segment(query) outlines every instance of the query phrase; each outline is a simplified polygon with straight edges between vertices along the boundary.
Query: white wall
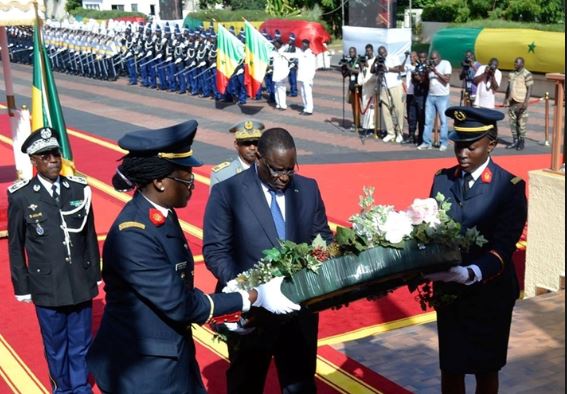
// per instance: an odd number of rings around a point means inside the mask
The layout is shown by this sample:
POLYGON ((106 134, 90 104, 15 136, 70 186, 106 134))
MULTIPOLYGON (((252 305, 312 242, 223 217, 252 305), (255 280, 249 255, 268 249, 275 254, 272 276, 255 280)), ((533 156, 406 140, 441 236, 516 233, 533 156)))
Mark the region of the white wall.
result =
POLYGON ((535 296, 537 288, 552 290, 558 290, 560 286, 560 276, 565 275, 565 176, 541 170, 529 171, 529 192, 528 227, 526 257, 525 288, 525 297, 535 296))
POLYGON ((123 11, 134 11, 141 12, 147 15, 150 15, 151 5, 153 5, 155 10, 155 15, 158 16, 159 14, 159 0, 83 0, 83 8, 92 8, 100 10, 113 10, 112 6, 123 6, 123 11))

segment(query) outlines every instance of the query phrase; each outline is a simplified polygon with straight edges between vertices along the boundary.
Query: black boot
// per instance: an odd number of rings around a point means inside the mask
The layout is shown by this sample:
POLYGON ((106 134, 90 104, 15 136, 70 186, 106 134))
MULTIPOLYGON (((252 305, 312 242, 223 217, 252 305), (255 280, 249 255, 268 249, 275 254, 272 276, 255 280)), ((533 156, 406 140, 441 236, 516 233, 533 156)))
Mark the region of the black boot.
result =
POLYGON ((519 138, 518 141, 516 148, 517 151, 519 151, 523 150, 525 146, 525 142, 524 138, 519 138))
POLYGON ((506 149, 516 149, 518 145, 518 138, 514 137, 513 136, 513 141, 511 145, 506 146, 506 149))

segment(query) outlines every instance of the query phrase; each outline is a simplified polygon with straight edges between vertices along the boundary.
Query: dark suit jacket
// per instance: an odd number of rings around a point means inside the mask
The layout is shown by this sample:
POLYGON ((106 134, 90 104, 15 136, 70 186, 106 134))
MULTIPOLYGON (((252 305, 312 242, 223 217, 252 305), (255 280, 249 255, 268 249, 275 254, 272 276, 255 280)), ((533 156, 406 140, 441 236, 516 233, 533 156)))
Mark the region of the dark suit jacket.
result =
MULTIPOLYGON (((70 232, 69 255, 63 230, 60 211, 74 211, 85 201, 86 181, 81 178, 72 178, 60 177, 60 208, 36 176, 27 183, 23 182, 8 189, 9 211, 9 250, 12 281, 16 295, 31 294, 33 302, 37 305, 45 307, 53 307, 74 305, 93 299, 98 293, 97 282, 100 278, 100 258, 92 208, 89 211, 84 228, 78 233, 70 232)), ((86 206, 65 217, 67 228, 78 229, 82 225, 86 215, 86 206)))
POLYGON ((436 291, 459 295, 457 300, 444 307, 438 308, 438 325, 441 369, 452 373, 472 373, 493 372, 505 365, 512 310, 519 293, 518 282, 512 260, 512 256, 525 224, 527 216, 527 202, 525 192, 525 182, 506 171, 491 160, 487 168, 490 174, 479 178, 464 198, 463 196, 461 174, 458 167, 442 170, 435 178, 431 194, 433 198, 439 191, 452 203, 449 215, 462 225, 462 231, 475 226, 489 242, 482 247, 473 247, 468 254, 463 254, 463 265, 476 264, 482 272, 482 282, 468 286, 452 283, 436 283, 436 291))
MULTIPOLYGON (((254 166, 216 185, 212 188, 206 209, 204 223, 204 240, 203 251, 206 264, 209 269, 217 278, 222 286, 242 272, 251 268, 263 257, 262 251, 279 246, 277 234, 270 210, 254 166)), ((328 226, 325 209, 316 181, 296 174, 285 192, 286 209, 286 239, 297 243, 310 242, 319 234, 328 241, 332 240, 332 234, 328 226)))
POLYGON ((191 323, 203 324, 213 315, 221 315, 242 310, 242 298, 239 293, 207 295, 194 287, 194 264, 193 257, 175 214, 171 211, 164 224, 156 225, 150 219, 150 209, 154 207, 139 192, 123 209, 109 231, 103 250, 103 277, 105 282, 106 304, 100 328, 87 357, 88 365, 100 387, 104 390, 115 393, 205 393, 195 357, 195 348, 192 338, 191 323))

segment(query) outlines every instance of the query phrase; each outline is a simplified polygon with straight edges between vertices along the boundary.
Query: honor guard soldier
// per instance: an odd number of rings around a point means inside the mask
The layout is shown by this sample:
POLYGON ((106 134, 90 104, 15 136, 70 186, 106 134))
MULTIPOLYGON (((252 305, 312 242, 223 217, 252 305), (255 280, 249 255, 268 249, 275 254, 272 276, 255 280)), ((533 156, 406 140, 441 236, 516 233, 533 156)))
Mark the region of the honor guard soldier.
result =
POLYGON ((235 135, 234 146, 238 154, 237 158, 230 162, 224 162, 212 168, 210 180, 211 189, 215 184, 227 179, 249 168, 255 161, 258 141, 265 127, 263 123, 253 120, 247 120, 236 124, 228 130, 235 135))
POLYGON ((33 133, 24 141, 21 150, 29 156, 38 173, 32 179, 19 181, 8 189, 9 213, 9 252, 12 283, 17 301, 34 303, 40 327, 51 381, 54 393, 93 393, 87 380, 88 374, 85 357, 92 338, 92 299, 98 295, 97 282, 101 280, 100 258, 91 202, 92 191, 84 178, 59 176, 62 161, 59 144, 52 128, 43 128, 33 133))
MULTIPOLYGON (((297 85, 297 76, 298 62, 297 58, 291 59, 290 69, 288 77, 289 82, 290 86, 290 96, 295 98, 298 94, 297 85)), ((289 53, 294 53, 297 51, 296 42, 296 36, 292 31, 289 35, 287 47, 285 51, 289 53)))
POLYGON ((479 230, 486 242, 482 245, 472 245, 470 249, 462 254, 462 263, 444 272, 429 274, 427 278, 434 281, 434 289, 451 300, 436 308, 441 372, 441 393, 466 393, 465 374, 474 374, 476 378, 476 393, 498 393, 499 371, 506 364, 508 344, 513 308, 520 294, 518 280, 512 257, 525 225, 527 216, 526 184, 521 178, 513 175, 495 163, 491 156, 498 142, 497 122, 505 117, 503 113, 490 109, 466 107, 450 107, 443 113, 454 120, 454 130, 448 135, 455 145, 454 149, 457 165, 439 171, 434 178, 431 196, 442 194, 450 205, 448 215, 461 225, 461 234, 475 228, 479 230))

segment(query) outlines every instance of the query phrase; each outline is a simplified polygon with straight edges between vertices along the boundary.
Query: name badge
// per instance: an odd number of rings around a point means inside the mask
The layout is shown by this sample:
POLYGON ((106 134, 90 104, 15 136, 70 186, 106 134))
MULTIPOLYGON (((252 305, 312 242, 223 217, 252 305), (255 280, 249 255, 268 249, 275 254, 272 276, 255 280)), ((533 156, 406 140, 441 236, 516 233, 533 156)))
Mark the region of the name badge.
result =
POLYGON ((176 273, 177 272, 182 271, 186 269, 187 265, 187 264, 186 260, 185 262, 177 263, 175 266, 176 273))

